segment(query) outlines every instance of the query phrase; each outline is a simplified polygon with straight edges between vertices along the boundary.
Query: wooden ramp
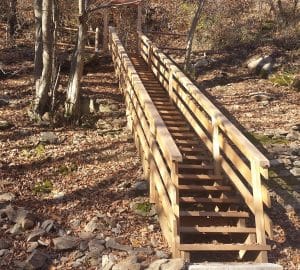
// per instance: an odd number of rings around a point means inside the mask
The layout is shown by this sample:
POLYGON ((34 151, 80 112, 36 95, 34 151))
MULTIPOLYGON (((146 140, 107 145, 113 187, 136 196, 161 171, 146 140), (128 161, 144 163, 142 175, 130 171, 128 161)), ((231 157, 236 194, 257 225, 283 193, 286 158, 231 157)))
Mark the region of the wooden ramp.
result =
POLYGON ((139 54, 128 55, 121 43, 114 28, 110 28, 110 48, 122 91, 126 99, 128 123, 134 135, 135 141, 141 157, 145 173, 150 183, 150 199, 156 206, 162 231, 170 246, 174 257, 184 257, 188 260, 197 261, 246 261, 267 262, 267 252, 270 248, 266 241, 266 234, 272 238, 272 227, 270 219, 264 211, 264 207, 270 207, 270 199, 267 189, 262 183, 262 178, 267 179, 269 162, 219 110, 214 104, 210 102, 170 59, 158 50, 145 35, 139 32, 139 54))

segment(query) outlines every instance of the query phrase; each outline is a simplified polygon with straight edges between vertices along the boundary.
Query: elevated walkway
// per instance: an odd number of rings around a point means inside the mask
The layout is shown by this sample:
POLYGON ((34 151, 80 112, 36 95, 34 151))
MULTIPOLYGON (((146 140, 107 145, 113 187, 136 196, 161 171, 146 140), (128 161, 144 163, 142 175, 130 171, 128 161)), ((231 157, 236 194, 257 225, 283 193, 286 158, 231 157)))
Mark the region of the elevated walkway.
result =
POLYGON ((110 40, 109 44, 121 89, 126 101, 128 122, 133 134, 143 165, 145 174, 150 183, 150 199, 156 206, 162 231, 170 246, 174 257, 183 257, 190 261, 235 262, 248 261, 267 262, 267 252, 270 248, 266 241, 266 234, 272 239, 272 224, 263 207, 271 207, 268 191, 261 181, 268 178, 269 162, 220 111, 180 70, 167 56, 160 52, 145 35, 139 32, 139 54, 127 54, 118 37, 114 28, 110 28, 110 40))

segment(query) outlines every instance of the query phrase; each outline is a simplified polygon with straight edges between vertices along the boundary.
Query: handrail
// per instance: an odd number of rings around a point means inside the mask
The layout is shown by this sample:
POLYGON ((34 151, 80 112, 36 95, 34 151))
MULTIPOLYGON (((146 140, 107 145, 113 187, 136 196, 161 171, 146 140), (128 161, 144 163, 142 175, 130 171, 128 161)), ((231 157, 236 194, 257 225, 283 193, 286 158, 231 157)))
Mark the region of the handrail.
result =
POLYGON ((158 142, 161 147, 162 151, 169 162, 169 166, 171 167, 172 162, 175 161, 179 162, 183 160, 183 158, 175 142, 165 124, 147 92, 134 67, 123 46, 116 33, 115 28, 111 27, 109 29, 111 40, 117 47, 119 52, 119 55, 122 61, 121 61, 133 86, 134 87, 139 89, 137 90, 141 93, 140 97, 142 106, 145 108, 146 113, 148 113, 148 119, 150 126, 151 131, 154 135, 158 142))
POLYGON ((215 166, 215 173, 219 175, 222 169, 239 191, 245 200, 250 209, 255 216, 258 240, 259 243, 265 244, 264 230, 272 238, 271 220, 264 212, 263 205, 270 207, 271 205, 269 194, 266 188, 261 182, 261 175, 268 179, 268 172, 267 170, 270 166, 270 162, 242 133, 192 82, 177 66, 173 61, 162 52, 143 33, 139 32, 139 47, 140 53, 170 96, 177 105, 198 134, 207 146, 213 155, 215 166), (248 160, 248 165, 239 157, 239 153, 232 148, 225 138, 231 141, 242 155, 248 160), (245 180, 241 179, 232 168, 232 166, 239 170, 239 166, 241 166, 241 174, 245 180), (203 125, 209 135, 207 135, 194 119, 194 116, 203 125), (232 165, 227 161, 227 157, 233 164, 232 165), (238 162, 237 166, 233 163, 237 160, 238 162), (246 180, 247 184, 242 182, 246 180), (247 185, 250 185, 251 191, 247 185))
MULTIPOLYGON (((224 116, 224 115, 194 84, 174 63, 172 60, 163 53, 156 46, 152 45, 153 47, 152 51, 158 56, 167 67, 172 66, 172 71, 176 77, 189 92, 190 94, 200 106, 202 106, 205 110, 210 116, 212 118, 216 119, 218 125, 229 138, 236 144, 241 146, 245 152, 242 153, 250 160, 254 159, 259 162, 260 166, 264 168, 270 167, 270 163, 268 159, 249 141, 241 131, 236 128, 228 118, 224 116)), ((141 39, 147 44, 152 44, 149 38, 144 35, 141 35, 141 39)))

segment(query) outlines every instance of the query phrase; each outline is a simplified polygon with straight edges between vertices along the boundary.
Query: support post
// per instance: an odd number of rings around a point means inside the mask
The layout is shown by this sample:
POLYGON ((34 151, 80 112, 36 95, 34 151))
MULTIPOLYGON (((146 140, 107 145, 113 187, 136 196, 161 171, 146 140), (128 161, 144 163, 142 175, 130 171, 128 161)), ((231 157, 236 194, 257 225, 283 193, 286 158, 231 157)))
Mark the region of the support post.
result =
POLYGON ((175 186, 173 194, 169 194, 172 206, 172 209, 174 214, 174 218, 172 226, 172 233, 173 237, 172 242, 172 254, 173 258, 180 258, 181 256, 179 248, 180 243, 179 224, 179 215, 180 217, 179 208, 179 195, 178 188, 179 184, 178 173, 178 163, 174 161, 173 160, 171 171, 171 176, 172 184, 175 186))
POLYGON ((99 51, 99 27, 97 27, 95 33, 95 53, 98 53, 99 51))
POLYGON ((151 61, 153 50, 153 46, 152 42, 149 42, 148 55, 148 66, 151 71, 151 63, 152 59, 151 61))
POLYGON ((103 13, 103 26, 104 24, 103 33, 103 48, 104 52, 107 52, 108 50, 108 33, 109 19, 109 15, 107 11, 103 13))
MULTIPOLYGON (((262 195, 261 182, 260 167, 259 163, 253 160, 252 159, 251 163, 252 187, 253 185, 253 196, 255 215, 256 233, 257 243, 261 245, 266 245, 265 227, 264 214, 262 195)), ((258 262, 265 263, 268 261, 267 255, 267 251, 260 251, 256 261, 258 262)))
POLYGON ((216 116, 212 117, 212 122, 213 132, 212 136, 213 146, 213 150, 214 168, 214 172, 216 175, 220 175, 221 173, 221 166, 220 162, 221 162, 220 148, 219 133, 219 129, 216 117, 214 117, 216 116))

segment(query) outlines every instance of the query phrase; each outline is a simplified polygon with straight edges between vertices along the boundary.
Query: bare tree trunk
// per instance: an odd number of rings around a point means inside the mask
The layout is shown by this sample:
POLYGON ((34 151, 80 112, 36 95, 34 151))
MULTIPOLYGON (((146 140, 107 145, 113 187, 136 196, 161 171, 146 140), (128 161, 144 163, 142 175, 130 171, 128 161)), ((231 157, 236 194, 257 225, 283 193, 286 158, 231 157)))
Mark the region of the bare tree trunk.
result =
POLYGON ((12 44, 14 43, 14 35, 16 30, 17 22, 17 0, 9 0, 9 11, 7 21, 7 29, 8 35, 7 35, 9 39, 9 43, 12 44))
POLYGON ((197 27, 205 2, 205 0, 199 0, 198 5, 198 7, 193 19, 188 36, 187 43, 185 59, 185 64, 184 68, 187 72, 190 66, 190 61, 193 43, 195 32, 197 27))
POLYGON ((34 3, 35 24, 35 51, 34 70, 34 74, 35 86, 37 90, 39 88, 39 84, 40 78, 42 74, 43 63, 42 56, 43 52, 42 35, 42 1, 44 0, 35 0, 34 3))
POLYGON ((34 107, 34 111, 37 115, 41 116, 47 111, 49 104, 49 92, 51 92, 51 87, 52 73, 53 41, 52 8, 53 0, 43 0, 42 9, 42 32, 43 54, 43 68, 40 81, 38 86, 39 86, 36 90, 36 97, 34 107))
POLYGON ((83 59, 86 40, 87 30, 87 23, 88 15, 86 11, 86 5, 85 0, 79 0, 79 23, 77 40, 77 44, 74 51, 71 63, 70 77, 69 80, 67 92, 67 97, 65 105, 65 116, 74 120, 78 120, 80 115, 80 84, 83 73, 83 67, 84 63, 83 59))

